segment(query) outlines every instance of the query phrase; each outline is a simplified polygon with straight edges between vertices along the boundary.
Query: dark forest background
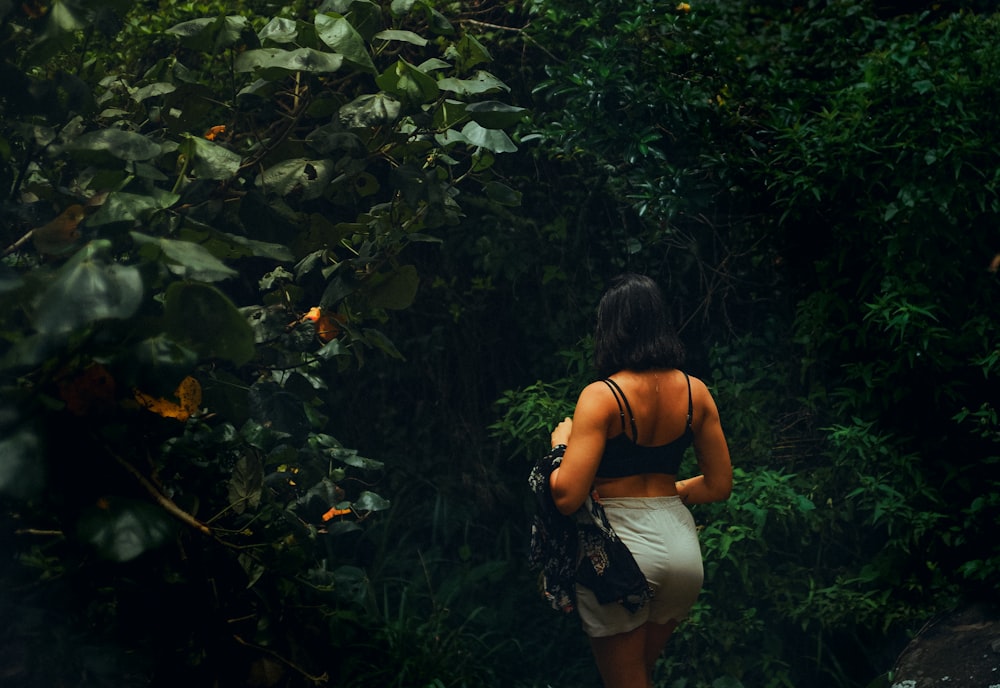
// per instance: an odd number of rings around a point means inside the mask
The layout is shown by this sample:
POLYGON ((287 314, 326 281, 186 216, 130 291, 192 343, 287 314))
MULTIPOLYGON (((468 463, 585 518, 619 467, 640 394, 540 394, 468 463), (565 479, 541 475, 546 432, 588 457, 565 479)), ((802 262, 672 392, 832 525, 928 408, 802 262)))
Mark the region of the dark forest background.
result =
POLYGON ((987 2, 894 3, 871 0, 738 1, 482 0, 188 1, 0 0, 0 617, 0 681, 5 686, 398 686, 402 688, 597 686, 597 676, 577 622, 548 608, 525 561, 531 505, 526 472, 592 375, 588 351, 595 303, 610 277, 624 270, 648 273, 664 286, 688 351, 687 370, 705 380, 718 400, 737 473, 730 501, 696 508, 706 562, 706 587, 691 619, 673 639, 655 677, 664 688, 888 687, 897 655, 930 619, 964 604, 996 601, 998 572, 1000 309, 1000 17, 987 2))

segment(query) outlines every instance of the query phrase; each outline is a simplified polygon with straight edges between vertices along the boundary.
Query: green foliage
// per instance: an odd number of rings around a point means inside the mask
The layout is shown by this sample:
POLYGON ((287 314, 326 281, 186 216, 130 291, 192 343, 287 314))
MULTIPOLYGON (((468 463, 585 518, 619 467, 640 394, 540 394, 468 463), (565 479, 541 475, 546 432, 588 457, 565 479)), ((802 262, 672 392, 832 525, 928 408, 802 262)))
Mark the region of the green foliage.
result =
POLYGON ((567 377, 551 382, 540 381, 517 390, 507 390, 496 402, 500 418, 488 427, 492 436, 503 444, 511 446, 517 455, 533 460, 549 450, 549 433, 563 418, 572 416, 575 398, 581 388, 591 380, 588 374, 592 367, 582 359, 584 353, 592 350, 592 343, 588 340, 576 351, 562 351, 561 355, 567 363, 567 377))
MULTIPOLYGON (((125 5, 66 2, 2 8, 0 163, 4 251, 0 319, 1 448, 0 479, 6 527, 48 534, 47 545, 16 537, 16 566, 5 574, 21 583, 64 577, 84 601, 149 610, 155 622, 122 615, 106 630, 167 682, 200 674, 212 682, 250 679, 276 671, 295 682, 326 681, 337 668, 336 651, 351 643, 338 624, 361 630, 369 583, 352 543, 391 501, 381 495, 386 466, 343 444, 332 382, 378 354, 403 357, 383 328, 392 313, 410 308, 425 277, 404 255, 462 217, 460 193, 509 206, 518 198, 491 170, 496 155, 518 149, 506 132, 525 112, 502 101, 509 87, 487 71, 489 52, 430 3, 349 0, 307 10, 246 3, 228 15, 215 4, 167 2, 154 31, 125 5), (186 625, 231 627, 222 637, 199 637, 166 667, 150 652, 183 617, 186 625), (175 606, 158 609, 116 578, 145 579, 147 597, 213 583, 212 595, 179 593, 175 606), (111 37, 119 41, 122 62, 107 59, 111 37)), ((438 645, 427 650, 444 668, 458 646, 438 645)), ((391 642, 393 625, 387 616, 374 624, 391 642)), ((40 673, 24 679, 59 683, 54 673, 40 673)))
POLYGON ((698 685, 727 672, 749 685, 863 685, 887 666, 896 639, 963 593, 970 597, 995 595, 995 586, 980 578, 997 560, 983 517, 996 487, 996 429, 989 387, 995 374, 997 288, 992 220, 998 211, 994 169, 984 161, 996 157, 994 85, 996 15, 983 8, 954 13, 946 6, 897 15, 867 3, 808 2, 794 8, 772 3, 692 3, 690 10, 608 0, 587 6, 554 0, 533 4, 533 35, 553 57, 536 89, 545 152, 580 162, 579 179, 613 194, 624 209, 612 240, 597 239, 612 261, 658 275, 683 308, 680 320, 691 340, 720 344, 702 367, 711 369, 735 460, 754 480, 705 520, 706 560, 731 561, 735 550, 761 571, 754 586, 722 565, 714 570, 706 591, 712 608, 698 660, 720 647, 698 685), (756 481, 771 482, 781 475, 801 538, 789 549, 787 535, 765 529, 761 537, 782 544, 756 559, 739 549, 752 539, 754 510, 771 503, 756 493, 756 481), (734 646, 732 628, 768 628, 768 652, 734 646), (713 317, 701 331, 697 315, 713 317))
POLYGON ((519 442, 524 444, 525 455, 538 456, 544 454, 547 449, 544 445, 546 431, 550 431, 562 418, 572 415, 573 405, 568 401, 572 393, 568 383, 544 383, 540 381, 523 389, 507 391, 497 402, 502 412, 502 418, 490 427, 496 437, 505 439, 512 442, 518 442, 518 438, 527 438, 519 442))
MULTIPOLYGON (((971 433, 973 426, 956 423, 967 409, 985 404, 997 326, 986 314, 996 309, 996 276, 985 269, 993 253, 983 219, 997 214, 994 179, 978 162, 996 148, 989 102, 992 89, 981 77, 998 56, 990 34, 998 18, 961 14, 936 19, 922 13, 885 23, 856 22, 853 36, 868 48, 854 58, 852 79, 831 90, 821 109, 774 122, 776 155, 768 166, 778 206, 788 210, 785 225, 790 232, 823 215, 813 276, 803 283, 811 289, 799 308, 797 328, 807 360, 822 363, 811 371, 826 377, 839 368, 833 411, 842 419, 830 433, 837 465, 857 467, 857 487, 847 493, 861 515, 885 537, 872 564, 885 584, 939 592, 945 599, 951 585, 966 584, 964 556, 981 557, 955 545, 953 531, 974 496, 964 491, 974 483, 997 485, 989 475, 997 438, 971 433), (916 572, 910 582, 897 578, 899 569, 916 572), (967 113, 972 110, 982 113, 972 125, 967 113)), ((986 535, 974 519, 971 530, 986 535)))

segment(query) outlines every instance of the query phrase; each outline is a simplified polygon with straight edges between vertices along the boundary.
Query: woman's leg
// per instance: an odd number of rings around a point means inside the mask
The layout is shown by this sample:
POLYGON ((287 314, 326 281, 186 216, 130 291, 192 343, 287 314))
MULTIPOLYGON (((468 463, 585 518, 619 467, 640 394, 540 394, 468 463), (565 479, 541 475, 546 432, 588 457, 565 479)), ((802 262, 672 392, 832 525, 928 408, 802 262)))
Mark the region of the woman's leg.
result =
POLYGON ((678 621, 672 620, 665 624, 660 624, 649 622, 644 625, 647 629, 646 641, 645 660, 648 674, 651 677, 656 664, 672 634, 678 625, 678 621))
POLYGON ((591 638, 591 647, 605 688, 652 688, 651 674, 657 660, 677 624, 674 620, 667 624, 646 623, 631 631, 606 637, 591 638))

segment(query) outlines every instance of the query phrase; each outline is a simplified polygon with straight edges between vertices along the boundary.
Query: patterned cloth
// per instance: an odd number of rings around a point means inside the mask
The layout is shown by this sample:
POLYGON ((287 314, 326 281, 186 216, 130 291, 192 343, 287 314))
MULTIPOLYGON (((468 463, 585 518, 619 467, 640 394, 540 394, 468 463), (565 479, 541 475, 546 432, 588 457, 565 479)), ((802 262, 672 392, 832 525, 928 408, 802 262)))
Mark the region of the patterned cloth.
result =
POLYGON ((591 589, 602 604, 618 602, 631 612, 638 610, 652 597, 653 592, 627 547, 614 532, 599 501, 590 496, 575 514, 566 517, 557 510, 549 488, 550 474, 561 464, 564 448, 560 447, 549 452, 536 463, 529 475, 528 482, 536 500, 536 513, 532 522, 529 552, 529 567, 541 570, 541 592, 554 609, 568 613, 576 609, 576 583, 591 589))

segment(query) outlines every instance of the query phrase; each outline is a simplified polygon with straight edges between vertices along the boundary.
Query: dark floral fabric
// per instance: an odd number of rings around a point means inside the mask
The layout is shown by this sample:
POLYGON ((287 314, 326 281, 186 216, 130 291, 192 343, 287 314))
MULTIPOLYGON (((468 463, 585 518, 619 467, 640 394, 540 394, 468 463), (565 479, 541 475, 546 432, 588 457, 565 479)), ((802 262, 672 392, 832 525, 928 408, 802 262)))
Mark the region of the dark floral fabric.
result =
POLYGON ((548 453, 537 462, 529 475, 528 483, 536 499, 536 513, 532 522, 529 552, 529 567, 540 570, 540 586, 543 595, 554 609, 568 613, 576 609, 575 585, 579 583, 592 590, 601 604, 618 602, 631 612, 638 610, 652 597, 652 590, 627 547, 614 532, 598 499, 590 496, 577 512, 569 516, 562 515, 556 507, 549 488, 549 477, 562 460, 563 448, 548 453))

